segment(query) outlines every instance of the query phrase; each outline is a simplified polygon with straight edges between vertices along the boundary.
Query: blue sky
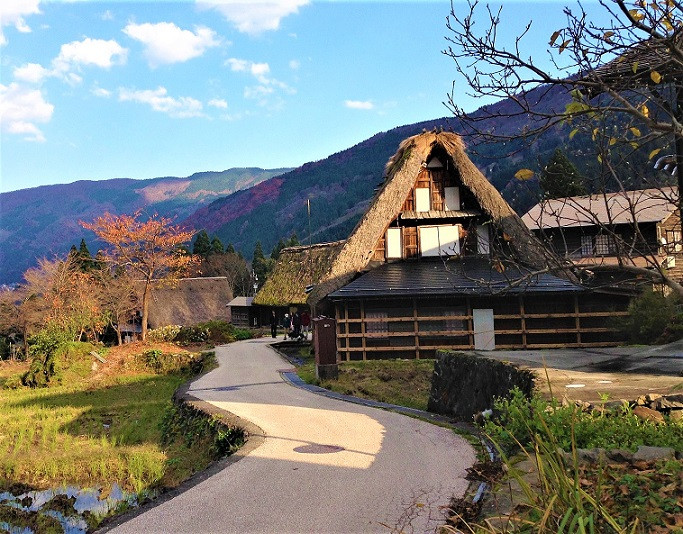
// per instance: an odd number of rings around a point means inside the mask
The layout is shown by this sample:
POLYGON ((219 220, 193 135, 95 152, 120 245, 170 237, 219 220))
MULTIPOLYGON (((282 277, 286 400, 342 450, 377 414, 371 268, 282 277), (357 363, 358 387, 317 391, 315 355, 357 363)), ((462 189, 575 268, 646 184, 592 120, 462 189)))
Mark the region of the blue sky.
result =
MULTIPOLYGON (((382 130, 450 114, 443 103, 456 75, 452 60, 440 53, 447 46, 445 20, 450 10, 450 1, 341 2, 300 0, 196 2, 41 2, 37 0, 2 0, 0 48, 1 191, 79 180, 124 177, 186 176, 194 172, 250 166, 267 168, 297 166, 347 148, 382 130)), ((529 38, 530 53, 543 53, 551 32, 561 25, 562 2, 505 2, 506 38, 511 39, 527 19, 538 19, 529 38)), ((469 110, 485 104, 465 96, 466 87, 456 81, 457 100, 469 110)), ((465 9, 465 3, 455 3, 456 9, 465 9)))

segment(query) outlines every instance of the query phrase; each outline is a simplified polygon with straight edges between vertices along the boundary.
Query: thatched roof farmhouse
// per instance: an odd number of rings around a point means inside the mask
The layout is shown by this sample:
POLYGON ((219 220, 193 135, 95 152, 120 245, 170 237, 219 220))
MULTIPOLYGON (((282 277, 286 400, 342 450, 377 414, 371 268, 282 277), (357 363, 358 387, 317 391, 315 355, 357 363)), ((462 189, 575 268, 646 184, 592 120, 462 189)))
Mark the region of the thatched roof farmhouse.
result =
MULTIPOLYGON (((347 360, 392 357, 432 357, 438 347, 465 349, 520 348, 613 344, 617 339, 612 329, 604 326, 604 316, 623 312, 628 300, 617 297, 601 299, 577 284, 570 269, 571 263, 544 247, 465 154, 463 142, 455 133, 427 132, 405 140, 385 168, 385 180, 368 209, 346 241, 338 243, 316 270, 316 281, 301 280, 302 258, 282 258, 276 269, 280 282, 273 294, 285 295, 285 287, 298 280, 299 286, 314 285, 307 300, 315 313, 335 314, 337 325, 337 349, 340 357, 347 360)), ((298 288, 296 298, 304 300, 298 288)))

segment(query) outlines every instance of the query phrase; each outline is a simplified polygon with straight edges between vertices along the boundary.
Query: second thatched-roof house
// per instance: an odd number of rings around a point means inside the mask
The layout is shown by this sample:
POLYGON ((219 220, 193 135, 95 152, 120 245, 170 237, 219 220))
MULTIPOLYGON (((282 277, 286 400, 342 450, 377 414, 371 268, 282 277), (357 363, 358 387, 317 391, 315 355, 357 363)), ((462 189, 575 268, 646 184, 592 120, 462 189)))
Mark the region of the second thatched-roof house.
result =
POLYGON ((171 283, 156 284, 152 289, 149 313, 149 328, 156 328, 169 325, 176 325, 187 326, 215 319, 230 321, 228 304, 234 296, 226 277, 208 277, 204 278, 184 278, 171 283))

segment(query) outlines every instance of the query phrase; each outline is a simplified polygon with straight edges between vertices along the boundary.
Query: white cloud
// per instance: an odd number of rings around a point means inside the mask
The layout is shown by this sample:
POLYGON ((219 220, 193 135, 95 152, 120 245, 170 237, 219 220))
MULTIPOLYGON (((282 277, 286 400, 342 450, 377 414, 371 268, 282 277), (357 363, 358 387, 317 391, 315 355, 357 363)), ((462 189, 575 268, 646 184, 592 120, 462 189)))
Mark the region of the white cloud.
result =
POLYGON ((344 103, 345 107, 350 109, 365 110, 370 110, 374 108, 374 104, 369 101, 345 100, 344 103))
POLYGON ((288 94, 295 94, 297 91, 285 83, 269 76, 270 72, 270 67, 268 63, 258 63, 247 60, 235 58, 230 58, 225 61, 225 65, 229 66, 233 72, 240 72, 247 73, 254 77, 258 82, 258 86, 245 87, 243 96, 248 99, 256 99, 261 106, 281 107, 283 103, 281 99, 269 101, 268 97, 274 95, 276 89, 288 94))
POLYGON ((105 21, 109 21, 114 19, 114 15, 113 14, 110 10, 106 10, 101 16, 101 20, 105 21))
POLYGON ((83 79, 78 73, 82 66, 93 66, 107 69, 116 64, 125 64, 127 57, 127 50, 119 45, 116 41, 86 38, 81 41, 75 41, 61 45, 59 55, 52 60, 50 68, 46 68, 39 64, 31 63, 13 69, 13 75, 16 81, 38 84, 50 77, 56 77, 73 86, 81 83, 83 79))
POLYGON ((2 30, 3 27, 13 25, 19 32, 26 33, 31 32, 31 28, 27 24, 24 18, 26 16, 41 13, 39 7, 40 0, 2 0, 0 7, 0 45, 5 45, 7 41, 2 30))
POLYGON ((127 57, 127 50, 113 40, 106 40, 86 38, 81 41, 74 41, 61 46, 59 55, 52 62, 54 70, 61 73, 66 73, 75 67, 84 66, 95 66, 107 69, 116 64, 125 64, 127 57))
POLYGON ((208 105, 216 108, 223 109, 227 109, 228 107, 228 102, 223 99, 213 99, 209 100, 208 105))
POLYGON ((300 61, 296 60, 290 60, 289 65, 290 69, 294 70, 298 70, 299 69, 301 65, 300 61))
POLYGON ((166 88, 162 87, 152 90, 132 90, 124 88, 119 88, 119 101, 130 101, 149 105, 155 111, 165 113, 174 118, 183 118, 198 117, 203 115, 202 111, 203 107, 201 102, 191 97, 182 97, 176 98, 169 96, 166 88))
POLYGON ((13 134, 23 134, 26 141, 45 142, 45 136, 35 123, 45 123, 50 122, 55 106, 45 101, 40 90, 28 88, 16 83, 12 83, 8 86, 0 84, 0 125, 3 131, 13 134))
POLYGON ((15 80, 36 84, 42 82, 44 78, 48 77, 50 75, 50 71, 39 64, 34 63, 30 63, 20 67, 15 67, 13 70, 13 76, 15 80))
POLYGON ((93 95, 94 95, 101 98, 109 98, 111 95, 111 91, 108 90, 100 87, 94 87, 91 91, 93 95))
POLYGON ((224 63, 229 66, 233 72, 246 72, 249 68, 250 62, 246 60, 234 58, 230 58, 224 63))
POLYGON ((257 35, 266 31, 278 30, 282 19, 289 15, 298 13, 299 8, 308 4, 310 0, 198 0, 197 5, 203 8, 216 9, 241 32, 253 35, 257 35))
POLYGON ((125 34, 145 45, 145 55, 151 67, 181 62, 203 55, 206 50, 221 44, 214 31, 206 27, 196 27, 194 32, 182 29, 174 24, 167 21, 155 24, 148 23, 140 24, 129 23, 123 30, 125 34))

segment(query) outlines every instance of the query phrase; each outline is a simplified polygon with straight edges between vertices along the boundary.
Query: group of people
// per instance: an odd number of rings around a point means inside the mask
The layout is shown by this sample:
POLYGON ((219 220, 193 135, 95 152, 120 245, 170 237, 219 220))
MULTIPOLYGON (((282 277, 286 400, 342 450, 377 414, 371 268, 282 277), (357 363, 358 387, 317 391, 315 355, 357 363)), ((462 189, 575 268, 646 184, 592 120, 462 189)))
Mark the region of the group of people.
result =
MULTIPOLYGON (((308 333, 310 332, 311 324, 311 318, 307 310, 300 313, 296 308, 293 314, 285 313, 282 326, 285 330, 284 340, 289 336, 294 339, 299 338, 304 339, 308 339, 308 333)), ((277 337, 278 321, 276 311, 272 310, 270 321, 272 339, 277 337)))

